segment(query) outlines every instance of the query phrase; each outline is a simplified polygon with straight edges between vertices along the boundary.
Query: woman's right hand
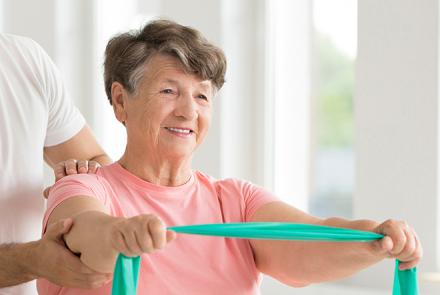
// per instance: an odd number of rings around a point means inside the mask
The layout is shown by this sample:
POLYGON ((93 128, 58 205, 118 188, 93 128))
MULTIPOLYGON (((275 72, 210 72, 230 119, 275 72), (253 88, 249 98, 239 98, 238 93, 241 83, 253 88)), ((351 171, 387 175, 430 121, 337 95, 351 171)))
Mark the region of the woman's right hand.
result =
POLYGON ((176 233, 172 231, 166 230, 166 226, 160 218, 152 214, 144 214, 129 218, 119 218, 111 225, 110 234, 111 244, 114 250, 129 257, 139 256, 144 253, 151 253, 162 248, 176 237, 176 233))

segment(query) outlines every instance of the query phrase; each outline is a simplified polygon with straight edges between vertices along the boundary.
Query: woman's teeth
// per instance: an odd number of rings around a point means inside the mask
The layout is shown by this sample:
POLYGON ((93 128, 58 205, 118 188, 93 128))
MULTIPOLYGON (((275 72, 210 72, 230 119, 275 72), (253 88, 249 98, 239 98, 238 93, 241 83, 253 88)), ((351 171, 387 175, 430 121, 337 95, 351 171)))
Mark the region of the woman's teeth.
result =
POLYGON ((167 129, 174 132, 178 132, 184 134, 188 134, 192 131, 187 129, 183 129, 173 128, 170 127, 168 128, 167 129))

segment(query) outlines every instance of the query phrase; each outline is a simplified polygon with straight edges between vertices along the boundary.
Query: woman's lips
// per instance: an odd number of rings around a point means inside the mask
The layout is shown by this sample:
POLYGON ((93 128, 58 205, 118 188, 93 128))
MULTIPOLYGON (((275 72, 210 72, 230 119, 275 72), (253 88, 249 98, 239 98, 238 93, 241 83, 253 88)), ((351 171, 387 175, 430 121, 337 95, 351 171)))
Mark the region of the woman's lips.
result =
POLYGON ((192 135, 194 132, 190 129, 186 128, 170 127, 165 127, 166 131, 167 130, 174 135, 185 138, 192 136, 192 135))

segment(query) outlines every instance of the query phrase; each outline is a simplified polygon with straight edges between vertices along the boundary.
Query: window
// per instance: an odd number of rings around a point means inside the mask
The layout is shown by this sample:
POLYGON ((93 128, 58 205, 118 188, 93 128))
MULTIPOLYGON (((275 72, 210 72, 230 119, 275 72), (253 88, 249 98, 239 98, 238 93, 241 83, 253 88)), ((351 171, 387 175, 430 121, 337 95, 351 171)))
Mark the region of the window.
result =
POLYGON ((353 121, 354 62, 356 54, 357 2, 315 0, 313 4, 309 1, 273 1, 268 3, 268 49, 269 71, 268 79, 271 91, 267 96, 273 106, 272 114, 273 134, 269 142, 273 142, 273 186, 275 193, 285 201, 299 208, 319 216, 339 216, 352 217, 352 197, 354 186, 353 121))
POLYGON ((353 1, 333 0, 335 1, 315 0, 313 6, 312 59, 314 64, 312 81, 313 119, 311 170, 311 192, 309 202, 309 209, 311 213, 320 216, 337 216, 352 217, 352 196, 354 188, 355 170, 353 143, 354 132, 353 111, 354 79, 357 38, 357 2, 353 1))

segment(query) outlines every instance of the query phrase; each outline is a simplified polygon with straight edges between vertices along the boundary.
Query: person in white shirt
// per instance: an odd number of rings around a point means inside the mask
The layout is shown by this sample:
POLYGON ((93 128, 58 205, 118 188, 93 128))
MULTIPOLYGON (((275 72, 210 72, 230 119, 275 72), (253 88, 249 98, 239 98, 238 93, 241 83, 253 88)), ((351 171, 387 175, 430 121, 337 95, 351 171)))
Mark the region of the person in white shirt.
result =
POLYGON ((97 142, 81 114, 68 98, 59 73, 50 59, 40 46, 29 38, 5 34, 0 34, 0 295, 18 294, 23 295, 36 294, 35 282, 28 282, 38 278, 45 278, 59 285, 82 288, 98 287, 109 281, 112 275, 96 273, 82 264, 78 258, 65 248, 62 235, 70 230, 72 220, 60 221, 48 230, 41 239, 41 222, 45 208, 43 194, 43 160, 55 169, 57 163, 61 163, 55 171, 57 180, 66 173, 94 173, 96 166, 86 166, 97 162, 104 165, 112 162, 97 142), (83 159, 77 161, 67 159, 83 159))

